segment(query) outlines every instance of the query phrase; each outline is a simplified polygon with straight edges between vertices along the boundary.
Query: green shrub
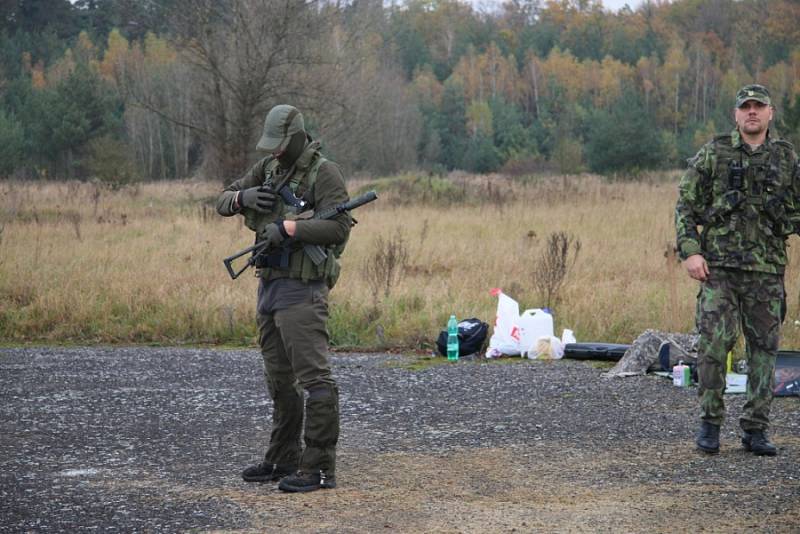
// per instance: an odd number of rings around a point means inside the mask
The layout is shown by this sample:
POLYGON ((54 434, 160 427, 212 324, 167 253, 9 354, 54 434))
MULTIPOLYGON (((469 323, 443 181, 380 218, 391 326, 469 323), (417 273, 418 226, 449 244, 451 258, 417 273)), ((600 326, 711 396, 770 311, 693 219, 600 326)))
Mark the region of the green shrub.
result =
POLYGON ((448 204, 465 201, 467 194, 465 189, 447 178, 430 173, 426 175, 406 174, 389 178, 382 178, 369 183, 359 189, 357 194, 362 194, 373 189, 379 193, 392 193, 398 204, 404 205, 426 203, 444 203, 448 204))
POLYGON ((140 180, 130 153, 130 148, 123 142, 106 135, 92 140, 89 145, 89 155, 87 163, 87 167, 91 177, 115 187, 131 183, 140 180))

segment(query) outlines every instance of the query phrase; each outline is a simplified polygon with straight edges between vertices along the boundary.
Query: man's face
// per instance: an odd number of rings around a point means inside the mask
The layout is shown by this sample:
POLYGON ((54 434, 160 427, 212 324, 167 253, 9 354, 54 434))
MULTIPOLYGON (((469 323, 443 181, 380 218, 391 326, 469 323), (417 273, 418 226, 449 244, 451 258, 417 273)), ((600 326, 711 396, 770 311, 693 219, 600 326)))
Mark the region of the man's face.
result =
POLYGON ((278 160, 282 167, 287 168, 294 164, 302 153, 305 146, 306 139, 306 135, 304 131, 299 131, 291 136, 289 141, 282 150, 273 153, 278 160))
POLYGON ((754 100, 747 100, 739 107, 735 109, 735 120, 739 130, 744 133, 751 136, 756 136, 766 131, 773 116, 773 110, 771 106, 754 100))

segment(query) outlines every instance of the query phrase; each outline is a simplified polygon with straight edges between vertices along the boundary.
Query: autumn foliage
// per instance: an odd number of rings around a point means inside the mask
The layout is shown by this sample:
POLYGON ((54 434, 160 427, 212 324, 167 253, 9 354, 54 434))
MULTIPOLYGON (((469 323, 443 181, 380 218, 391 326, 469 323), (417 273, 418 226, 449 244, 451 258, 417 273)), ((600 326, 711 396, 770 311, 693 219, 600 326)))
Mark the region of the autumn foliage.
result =
POLYGON ((253 149, 264 112, 276 103, 291 102, 304 109, 311 130, 348 172, 392 173, 421 167, 433 173, 456 168, 478 172, 503 171, 519 175, 539 171, 629 173, 657 167, 677 167, 714 133, 730 129, 734 93, 742 84, 758 82, 768 86, 778 110, 775 131, 791 140, 800 141, 800 4, 791 0, 648 0, 635 9, 607 10, 596 0, 509 0, 487 12, 461 0, 414 0, 390 5, 373 1, 347 3, 252 0, 230 3, 188 0, 153 3, 55 1, 50 13, 24 8, 34 0, 21 0, 0 23, 0 139, 9 139, 3 175, 95 177, 92 170, 116 166, 97 163, 96 137, 126 148, 124 165, 142 179, 166 179, 200 175, 225 182, 235 178, 257 155, 253 149), (75 91, 99 97, 101 105, 86 106, 75 91), (64 130, 61 141, 52 142, 53 130, 64 130), (57 124, 47 118, 55 109, 60 113, 57 124))

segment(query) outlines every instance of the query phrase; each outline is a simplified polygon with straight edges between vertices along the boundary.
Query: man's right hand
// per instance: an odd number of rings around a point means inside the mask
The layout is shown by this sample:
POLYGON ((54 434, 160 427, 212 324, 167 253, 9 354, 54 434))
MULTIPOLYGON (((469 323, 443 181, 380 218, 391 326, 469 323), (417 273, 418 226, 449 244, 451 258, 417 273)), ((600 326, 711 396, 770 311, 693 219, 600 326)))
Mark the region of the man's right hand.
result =
POLYGON ((709 274, 709 268, 703 256, 699 254, 695 254, 688 257, 683 263, 690 277, 694 279, 702 282, 706 280, 709 274))
POLYGON ((239 201, 241 206, 264 213, 271 211, 277 197, 273 191, 261 186, 241 190, 239 201))

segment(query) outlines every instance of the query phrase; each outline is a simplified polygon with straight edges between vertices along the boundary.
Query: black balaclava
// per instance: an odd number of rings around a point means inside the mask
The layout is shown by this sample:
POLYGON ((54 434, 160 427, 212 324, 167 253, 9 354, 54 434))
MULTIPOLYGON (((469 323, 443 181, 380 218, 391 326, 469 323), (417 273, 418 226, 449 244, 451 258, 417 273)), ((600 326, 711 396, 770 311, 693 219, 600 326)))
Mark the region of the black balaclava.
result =
POLYGON ((281 167, 287 169, 291 167, 303 152, 307 141, 306 133, 303 131, 299 131, 292 135, 286 148, 277 158, 281 167))

